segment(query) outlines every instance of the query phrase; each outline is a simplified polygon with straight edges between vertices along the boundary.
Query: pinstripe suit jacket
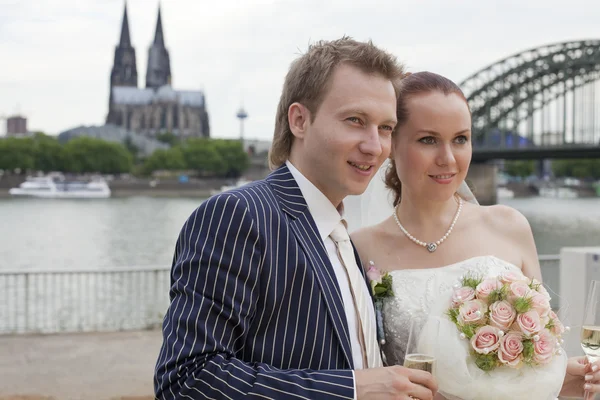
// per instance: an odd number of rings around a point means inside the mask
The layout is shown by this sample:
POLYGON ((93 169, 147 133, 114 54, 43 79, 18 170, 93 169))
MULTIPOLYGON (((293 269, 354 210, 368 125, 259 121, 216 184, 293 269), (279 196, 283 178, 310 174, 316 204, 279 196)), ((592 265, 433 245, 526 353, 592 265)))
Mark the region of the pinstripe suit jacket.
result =
POLYGON ((352 399, 354 395, 351 348, 342 297, 325 247, 318 234, 317 228, 299 188, 288 168, 284 165, 272 173, 264 180, 212 197, 200 205, 185 223, 177 241, 171 273, 170 305, 163 323, 163 343, 155 369, 155 392, 158 399, 243 399, 247 398, 304 399, 352 399))

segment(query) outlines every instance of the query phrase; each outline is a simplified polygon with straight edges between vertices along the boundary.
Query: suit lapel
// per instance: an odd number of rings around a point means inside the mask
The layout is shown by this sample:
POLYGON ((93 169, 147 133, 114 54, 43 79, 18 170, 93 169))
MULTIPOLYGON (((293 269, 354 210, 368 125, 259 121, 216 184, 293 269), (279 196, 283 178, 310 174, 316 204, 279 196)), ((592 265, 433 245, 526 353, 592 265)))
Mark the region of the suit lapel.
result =
POLYGON ((315 223, 299 188, 288 168, 284 165, 271 174, 267 178, 280 202, 282 210, 291 216, 290 226, 300 245, 304 251, 308 261, 314 272, 325 301, 327 312, 332 322, 347 361, 349 365, 353 366, 347 320, 341 294, 333 268, 324 244, 321 240, 315 223))

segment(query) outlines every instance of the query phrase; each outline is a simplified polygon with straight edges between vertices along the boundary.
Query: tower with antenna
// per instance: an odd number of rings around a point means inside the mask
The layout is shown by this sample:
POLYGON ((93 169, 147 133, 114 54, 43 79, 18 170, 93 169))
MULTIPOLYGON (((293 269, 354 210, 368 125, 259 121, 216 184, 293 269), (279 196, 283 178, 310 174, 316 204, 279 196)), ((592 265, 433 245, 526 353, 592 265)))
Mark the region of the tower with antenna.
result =
POLYGON ((244 121, 248 116, 248 115, 242 105, 235 116, 240 120, 240 140, 243 141, 244 137, 244 121))

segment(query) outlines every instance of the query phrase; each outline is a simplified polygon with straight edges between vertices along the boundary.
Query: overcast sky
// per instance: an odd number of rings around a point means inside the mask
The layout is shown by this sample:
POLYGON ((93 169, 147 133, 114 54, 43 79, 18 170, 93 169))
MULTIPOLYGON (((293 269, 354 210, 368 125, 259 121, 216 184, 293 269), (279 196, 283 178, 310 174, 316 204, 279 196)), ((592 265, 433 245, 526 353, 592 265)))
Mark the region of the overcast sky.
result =
MULTIPOLYGON (((411 71, 428 70, 442 74, 458 82, 480 69, 500 59, 528 48, 561 41, 600 38, 600 0, 505 0, 501 1, 481 0, 323 0, 162 0, 162 17, 166 44, 170 53, 173 85, 176 89, 205 90, 212 137, 238 137, 240 124, 234 115, 242 102, 249 115, 245 127, 246 138, 271 139, 274 115, 284 77, 291 61, 313 41, 337 38, 345 34, 361 40, 372 39, 375 43, 397 55, 411 71)), ((119 36, 124 0, 0 0, 0 116, 21 113, 28 118, 29 129, 56 134, 75 126, 104 123, 108 107, 109 77, 119 36)), ((155 29, 158 0, 128 0, 128 11, 131 39, 136 51, 139 84, 144 85, 148 50, 155 29)), ((6 130, 2 121, 0 135, 6 130)))

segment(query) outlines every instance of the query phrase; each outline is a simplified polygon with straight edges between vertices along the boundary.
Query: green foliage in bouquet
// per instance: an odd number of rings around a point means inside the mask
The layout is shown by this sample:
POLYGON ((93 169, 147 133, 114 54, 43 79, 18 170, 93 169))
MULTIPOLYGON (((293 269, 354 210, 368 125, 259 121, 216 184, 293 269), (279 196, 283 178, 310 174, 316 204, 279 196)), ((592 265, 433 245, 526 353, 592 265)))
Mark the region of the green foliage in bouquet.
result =
POLYGON ((489 305, 490 304, 491 304, 498 301, 502 301, 507 299, 508 297, 508 287, 504 284, 502 287, 491 292, 488 298, 489 305))
POLYGON ((523 341, 523 361, 524 363, 529 365, 533 363, 534 349, 534 344, 532 340, 528 339, 527 339, 523 341))
POLYGON ((531 299, 529 298, 525 298, 521 297, 521 298, 516 299, 513 305, 517 313, 521 314, 526 312, 530 310, 532 305, 531 303, 531 299))
POLYGON ((493 370, 498 364, 498 360, 495 354, 487 354, 489 355, 474 353, 475 357, 475 362, 476 366, 482 370, 487 372, 493 370))
POLYGON ((475 290, 479 284, 484 280, 480 277, 469 274, 462 278, 462 282, 461 282, 463 287, 470 287, 474 289, 475 290))

